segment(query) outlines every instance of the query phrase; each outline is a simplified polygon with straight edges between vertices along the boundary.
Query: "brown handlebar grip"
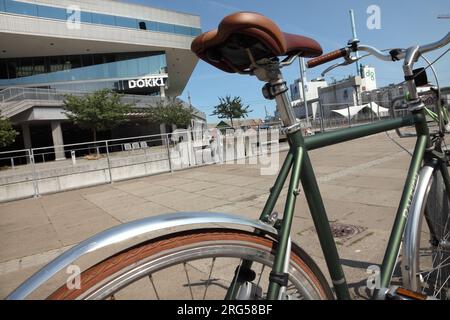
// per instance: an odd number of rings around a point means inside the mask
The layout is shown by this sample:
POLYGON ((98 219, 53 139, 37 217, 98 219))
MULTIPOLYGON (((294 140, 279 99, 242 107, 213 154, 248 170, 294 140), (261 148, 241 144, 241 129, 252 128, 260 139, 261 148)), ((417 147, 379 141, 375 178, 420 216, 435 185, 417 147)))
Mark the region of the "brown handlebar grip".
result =
POLYGON ((308 68, 312 68, 314 67, 328 62, 339 58, 344 57, 347 55, 347 50, 346 48, 342 48, 325 54, 320 56, 319 57, 308 60, 306 64, 308 68))

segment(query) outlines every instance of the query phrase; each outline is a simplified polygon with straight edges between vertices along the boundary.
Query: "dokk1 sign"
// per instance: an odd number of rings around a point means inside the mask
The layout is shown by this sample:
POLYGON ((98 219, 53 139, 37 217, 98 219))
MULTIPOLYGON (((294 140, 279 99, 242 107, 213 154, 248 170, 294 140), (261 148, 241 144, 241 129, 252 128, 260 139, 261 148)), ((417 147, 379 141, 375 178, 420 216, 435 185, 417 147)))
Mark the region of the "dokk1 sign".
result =
POLYGON ((120 92, 129 93, 141 93, 156 92, 161 87, 166 86, 168 76, 166 74, 162 75, 146 76, 136 79, 126 79, 118 81, 114 84, 116 91, 120 92))
POLYGON ((165 81, 163 80, 168 77, 166 76, 160 76, 156 77, 150 77, 142 78, 134 80, 128 80, 128 89, 139 88, 160 87, 165 85, 165 81))

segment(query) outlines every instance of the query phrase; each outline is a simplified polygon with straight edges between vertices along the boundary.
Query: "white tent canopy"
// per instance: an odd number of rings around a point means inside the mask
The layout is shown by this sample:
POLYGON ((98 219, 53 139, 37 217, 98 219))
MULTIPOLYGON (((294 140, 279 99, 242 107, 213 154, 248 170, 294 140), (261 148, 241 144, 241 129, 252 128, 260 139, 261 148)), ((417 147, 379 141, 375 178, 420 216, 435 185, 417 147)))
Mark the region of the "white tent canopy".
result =
POLYGON ((379 116, 388 116, 389 114, 389 109, 378 105, 377 103, 373 102, 370 104, 368 104, 364 106, 370 109, 376 114, 379 116))
POLYGON ((342 109, 331 110, 331 111, 339 114, 347 118, 352 118, 364 108, 366 106, 352 106, 342 109))
POLYGON ((358 106, 351 106, 346 108, 340 109, 331 110, 331 111, 339 114, 345 117, 346 118, 352 118, 357 114, 363 109, 365 108, 369 108, 373 112, 379 116, 386 116, 388 115, 389 109, 381 106, 373 102, 369 104, 358 106))

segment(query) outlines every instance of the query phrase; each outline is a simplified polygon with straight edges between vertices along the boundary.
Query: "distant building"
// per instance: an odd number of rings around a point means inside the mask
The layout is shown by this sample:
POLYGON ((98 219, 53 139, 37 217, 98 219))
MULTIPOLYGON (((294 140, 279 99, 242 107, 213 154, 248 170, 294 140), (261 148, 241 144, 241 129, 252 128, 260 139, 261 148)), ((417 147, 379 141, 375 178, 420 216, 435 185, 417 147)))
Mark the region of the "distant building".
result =
MULTIPOLYGON (((362 102, 367 103, 371 101, 376 102, 381 106, 388 108, 393 105, 397 107, 405 103, 405 97, 408 90, 406 83, 402 83, 400 84, 392 84, 369 91, 363 92, 362 97, 362 102)), ((418 94, 430 91, 430 85, 425 86, 417 87, 418 94)))
MULTIPOLYGON (((24 1, 0 0, 0 112, 9 119, 21 134, 11 148, 18 149, 74 143, 91 139, 90 133, 71 123, 62 111, 64 95, 70 93, 80 95, 106 88, 124 94, 123 101, 135 104, 137 114, 142 109, 157 105, 168 97, 175 98, 182 93, 199 59, 189 50, 192 40, 201 33, 199 16, 130 3, 107 0, 42 0, 24 1)), ((151 125, 138 117, 111 132, 101 134, 100 139, 104 139, 160 133, 165 131, 165 125, 151 125)), ((205 125, 205 113, 195 110, 195 125, 205 125)), ((64 158, 63 153, 55 158, 64 158)))
POLYGON ((318 89, 319 100, 323 110, 323 117, 326 118, 330 116, 331 110, 342 109, 352 106, 362 105, 361 93, 367 91, 374 90, 377 88, 375 70, 373 67, 365 66, 361 66, 361 73, 364 77, 358 76, 351 76, 346 79, 334 82, 325 87, 322 87, 318 89))
MULTIPOLYGON (((322 79, 314 79, 314 80, 306 82, 305 89, 306 100, 308 105, 308 115, 314 119, 317 112, 318 106, 318 92, 319 88, 327 87, 327 82, 322 79)), ((290 85, 290 90, 292 103, 296 117, 301 119, 306 117, 306 113, 304 109, 304 100, 303 96, 302 83, 301 79, 296 79, 292 85, 290 85)))

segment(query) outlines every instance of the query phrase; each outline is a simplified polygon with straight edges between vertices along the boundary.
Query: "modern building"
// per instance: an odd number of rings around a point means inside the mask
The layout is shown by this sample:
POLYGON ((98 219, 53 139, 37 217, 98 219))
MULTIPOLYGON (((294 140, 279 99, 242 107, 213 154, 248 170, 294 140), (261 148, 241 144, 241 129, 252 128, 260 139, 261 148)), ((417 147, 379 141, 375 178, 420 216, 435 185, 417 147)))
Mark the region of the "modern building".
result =
POLYGON ((322 116, 327 119, 330 115, 332 110, 344 109, 353 106, 358 106, 362 104, 362 100, 361 96, 363 92, 374 90, 377 88, 375 70, 373 67, 365 66, 361 66, 361 75, 351 76, 345 79, 328 84, 328 86, 319 88, 318 93, 322 116))
MULTIPOLYGON (((318 89, 328 86, 327 82, 321 78, 318 79, 314 79, 311 81, 305 81, 305 94, 308 107, 308 115, 314 119, 316 116, 319 104, 318 101, 318 89)), ((294 109, 295 114, 297 118, 301 119, 306 117, 301 79, 296 79, 293 84, 290 85, 291 103, 294 109)))
MULTIPOLYGON (((49 144, 57 145, 74 142, 74 135, 82 136, 79 129, 70 124, 62 112, 62 101, 65 93, 84 94, 100 89, 108 88, 124 94, 124 99, 133 102, 139 108, 150 107, 168 97, 177 97, 182 93, 198 60, 190 50, 192 39, 201 32, 199 16, 111 0, 30 0, 24 1, 0 0, 0 108, 2 115, 9 118, 20 131, 22 138, 17 147, 29 148, 49 144)), ((156 133, 165 130, 165 126, 148 125, 137 119, 129 124, 110 133, 107 138, 122 135, 129 136, 156 133)), ((201 112, 196 112, 196 122, 205 123, 205 115, 201 112)))

